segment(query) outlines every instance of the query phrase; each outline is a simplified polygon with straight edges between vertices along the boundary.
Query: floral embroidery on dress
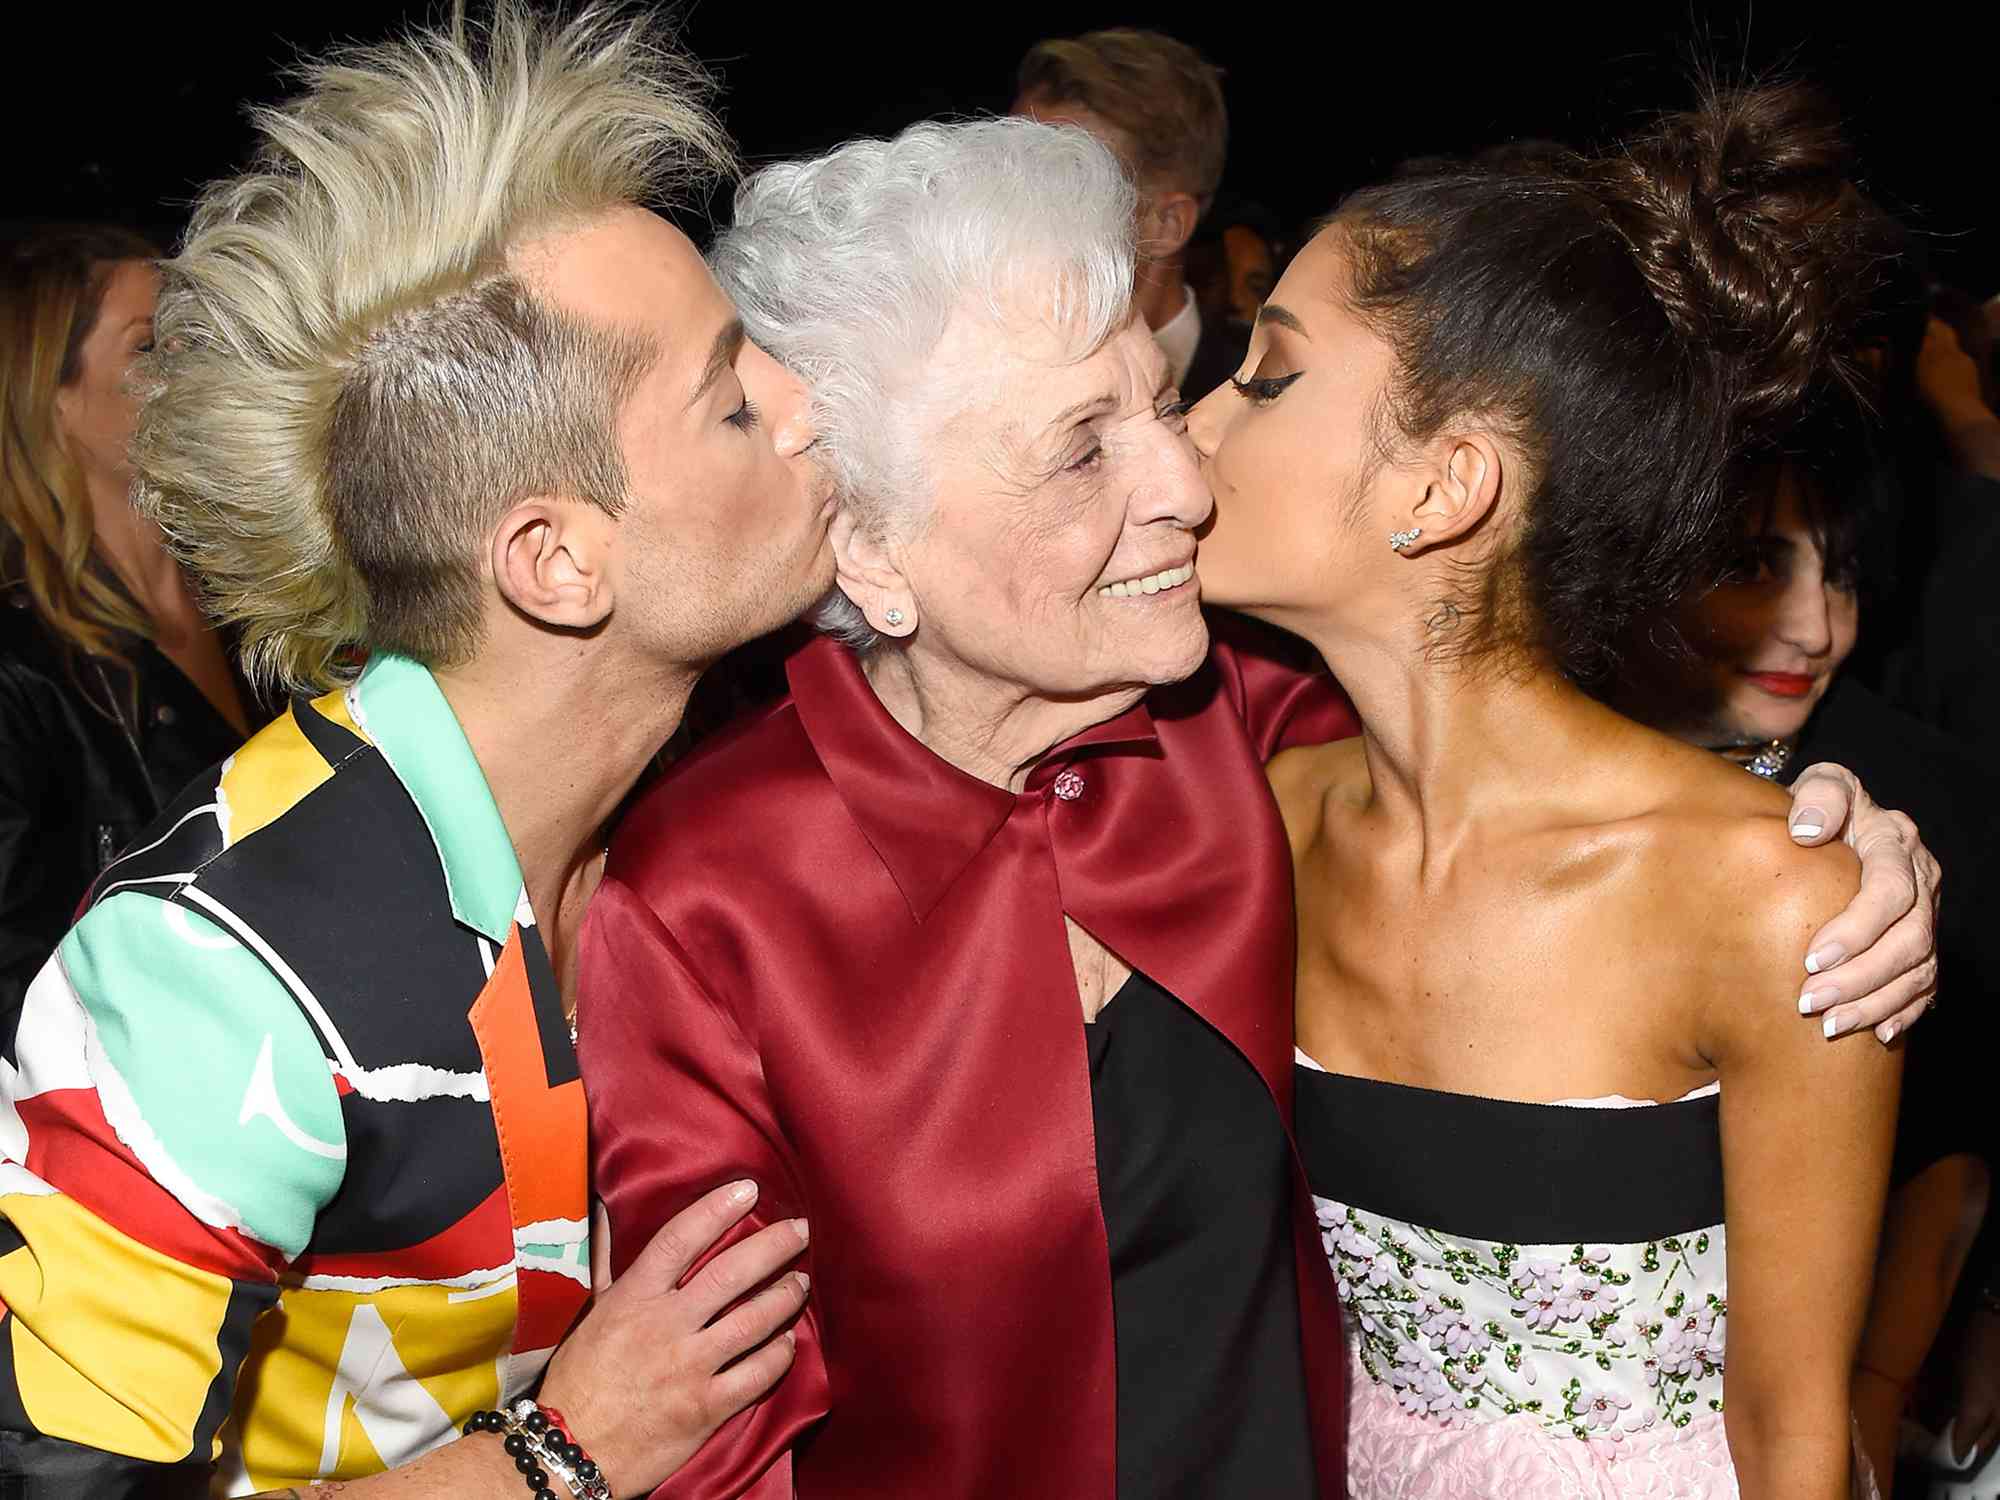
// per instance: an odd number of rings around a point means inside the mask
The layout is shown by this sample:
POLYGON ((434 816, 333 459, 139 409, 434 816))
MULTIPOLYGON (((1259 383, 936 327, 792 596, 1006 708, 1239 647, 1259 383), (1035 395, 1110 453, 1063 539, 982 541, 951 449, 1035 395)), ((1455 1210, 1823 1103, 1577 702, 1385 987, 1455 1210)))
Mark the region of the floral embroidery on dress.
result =
POLYGON ((1718 1226, 1635 1245, 1518 1246, 1457 1237, 1383 1218, 1315 1196, 1321 1238, 1354 1330, 1357 1357, 1369 1376, 1392 1391, 1403 1410, 1450 1427, 1505 1416, 1529 1416, 1552 1433, 1613 1442, 1663 1424, 1683 1428, 1700 1412, 1720 1412, 1727 1310, 1724 1233, 1718 1226))

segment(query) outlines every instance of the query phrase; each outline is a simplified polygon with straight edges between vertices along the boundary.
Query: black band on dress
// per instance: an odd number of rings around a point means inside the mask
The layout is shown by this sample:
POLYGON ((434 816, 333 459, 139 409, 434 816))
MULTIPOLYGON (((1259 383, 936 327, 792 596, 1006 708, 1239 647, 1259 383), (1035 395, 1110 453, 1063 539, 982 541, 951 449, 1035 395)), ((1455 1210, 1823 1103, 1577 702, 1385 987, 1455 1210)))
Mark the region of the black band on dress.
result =
POLYGON ((1513 1244, 1641 1243, 1723 1222, 1723 1188, 1718 1095, 1625 1109, 1502 1101, 1298 1068, 1295 1128, 1312 1191, 1373 1215, 1419 1224, 1456 1236, 1513 1244))

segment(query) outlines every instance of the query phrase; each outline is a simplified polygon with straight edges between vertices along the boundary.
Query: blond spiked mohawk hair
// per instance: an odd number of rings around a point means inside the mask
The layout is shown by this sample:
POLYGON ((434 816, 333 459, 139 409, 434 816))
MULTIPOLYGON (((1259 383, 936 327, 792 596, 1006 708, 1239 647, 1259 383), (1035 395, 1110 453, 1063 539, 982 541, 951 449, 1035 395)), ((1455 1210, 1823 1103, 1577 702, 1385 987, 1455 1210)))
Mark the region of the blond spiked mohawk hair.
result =
POLYGON ((483 27, 416 31, 395 42, 348 51, 306 68, 302 95, 253 116, 264 143, 250 170, 203 192, 180 254, 166 265, 154 353, 139 373, 146 400, 134 449, 138 502, 157 519, 217 618, 239 630, 245 667, 260 683, 320 691, 353 674, 360 651, 395 650, 436 666, 464 659, 480 643, 480 549, 486 531, 516 499, 544 493, 621 510, 627 483, 614 428, 618 409, 649 355, 628 332, 595 327, 546 304, 511 271, 511 249, 626 204, 657 205, 706 186, 734 167, 729 141, 708 106, 714 85, 653 13, 595 6, 567 20, 537 17, 518 0, 498 0, 483 27))

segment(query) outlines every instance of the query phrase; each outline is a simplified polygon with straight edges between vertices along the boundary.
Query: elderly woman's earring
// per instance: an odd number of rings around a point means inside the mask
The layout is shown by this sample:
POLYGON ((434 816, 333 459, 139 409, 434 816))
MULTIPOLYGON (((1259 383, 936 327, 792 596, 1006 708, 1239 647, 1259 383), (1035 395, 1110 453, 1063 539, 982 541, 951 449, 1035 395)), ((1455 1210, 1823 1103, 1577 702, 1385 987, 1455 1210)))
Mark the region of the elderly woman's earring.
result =
POLYGON ((1393 551, 1403 554, 1422 534, 1422 529, 1418 526, 1405 531, 1395 531, 1390 534, 1389 543, 1393 551))
POLYGON ((891 608, 885 612, 885 621, 891 628, 900 626, 905 618, 903 613, 900 609, 891 608))

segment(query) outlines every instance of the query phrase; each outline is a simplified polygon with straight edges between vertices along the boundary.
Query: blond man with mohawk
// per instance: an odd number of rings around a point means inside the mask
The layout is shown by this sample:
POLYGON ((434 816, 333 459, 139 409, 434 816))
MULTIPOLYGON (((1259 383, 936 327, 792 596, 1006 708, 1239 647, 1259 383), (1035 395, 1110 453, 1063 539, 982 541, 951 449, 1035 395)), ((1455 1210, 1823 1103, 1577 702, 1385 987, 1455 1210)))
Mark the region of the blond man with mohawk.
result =
POLYGON ((189 790, 100 880, 0 1049, 0 1489, 28 1497, 280 1493, 361 1496, 629 1495, 650 1489, 788 1368, 805 1277, 783 1273, 805 1244, 803 1221, 777 1222, 681 1277, 755 1201, 755 1184, 723 1184, 674 1222, 592 1310, 583 1097, 574 1053, 573 938, 602 868, 603 829, 717 655, 797 615, 829 585, 828 500, 804 390, 753 345, 689 241, 646 207, 730 167, 704 75, 639 14, 599 11, 550 22, 502 0, 480 34, 423 32, 311 68, 303 95, 257 117, 265 146, 251 170, 206 192, 165 279, 134 460, 142 501, 240 638, 253 676, 296 693, 290 711, 189 790))

